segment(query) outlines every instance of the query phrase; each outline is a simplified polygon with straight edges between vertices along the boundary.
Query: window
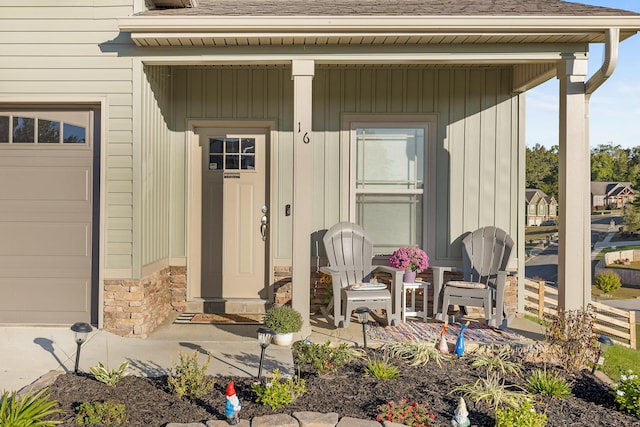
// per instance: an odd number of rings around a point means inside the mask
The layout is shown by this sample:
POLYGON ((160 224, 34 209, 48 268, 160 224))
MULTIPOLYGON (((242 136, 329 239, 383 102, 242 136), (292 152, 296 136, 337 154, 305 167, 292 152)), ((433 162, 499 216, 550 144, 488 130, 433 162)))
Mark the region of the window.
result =
POLYGON ((255 138, 209 138, 209 170, 255 170, 255 138))
POLYGON ((416 246, 423 247, 423 223, 425 180, 425 164, 426 126, 410 126, 405 123, 394 123, 389 125, 357 124, 352 125, 351 138, 352 173, 351 171, 352 218, 364 228, 374 244, 374 253, 379 254, 389 254, 400 246, 416 246))
POLYGON ((4 112, 0 111, 0 144, 31 145, 45 144, 50 147, 56 144, 64 145, 69 144, 87 144, 87 129, 89 125, 89 112, 75 111, 71 112, 61 111, 32 111, 4 112))

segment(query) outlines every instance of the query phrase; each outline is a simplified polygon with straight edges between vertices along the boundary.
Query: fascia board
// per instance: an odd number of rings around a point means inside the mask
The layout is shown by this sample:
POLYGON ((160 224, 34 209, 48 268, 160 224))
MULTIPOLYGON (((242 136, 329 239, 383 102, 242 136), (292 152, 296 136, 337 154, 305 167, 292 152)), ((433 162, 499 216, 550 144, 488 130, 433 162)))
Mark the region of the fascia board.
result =
POLYGON ((598 16, 594 17, 538 16, 461 17, 445 16, 413 17, 403 16, 328 16, 324 17, 296 16, 265 17, 251 16, 186 16, 182 17, 168 16, 132 16, 117 19, 120 31, 127 32, 222 32, 298 31, 304 33, 319 31, 326 33, 337 31, 357 32, 364 31, 378 33, 392 31, 405 34, 417 31, 432 31, 440 33, 477 32, 529 32, 537 33, 565 31, 574 32, 601 30, 614 27, 624 30, 640 31, 640 16, 598 16))

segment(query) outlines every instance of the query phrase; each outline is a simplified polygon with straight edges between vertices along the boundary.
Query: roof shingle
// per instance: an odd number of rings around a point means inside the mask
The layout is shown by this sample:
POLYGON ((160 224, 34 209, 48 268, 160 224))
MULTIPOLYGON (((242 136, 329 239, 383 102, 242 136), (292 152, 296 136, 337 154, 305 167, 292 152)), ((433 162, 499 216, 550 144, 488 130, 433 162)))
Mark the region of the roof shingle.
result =
POLYGON ((559 0, 395 0, 198 0, 198 7, 191 8, 161 9, 150 10, 138 14, 138 16, 439 16, 615 16, 629 16, 640 15, 633 12, 609 8, 593 6, 559 0))

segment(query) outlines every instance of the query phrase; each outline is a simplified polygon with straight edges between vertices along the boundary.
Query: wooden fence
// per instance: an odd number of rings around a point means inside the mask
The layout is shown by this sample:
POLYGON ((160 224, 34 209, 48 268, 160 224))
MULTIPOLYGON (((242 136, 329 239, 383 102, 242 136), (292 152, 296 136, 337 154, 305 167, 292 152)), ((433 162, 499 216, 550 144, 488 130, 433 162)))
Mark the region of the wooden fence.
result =
MULTIPOLYGON (((592 301, 590 305, 595 315, 595 323, 594 328, 596 332, 609 336, 617 344, 636 349, 636 325, 635 312, 618 309, 598 302, 592 301)), ((545 285, 545 281, 539 281, 525 278, 525 312, 540 319, 558 316, 558 289, 545 285)))

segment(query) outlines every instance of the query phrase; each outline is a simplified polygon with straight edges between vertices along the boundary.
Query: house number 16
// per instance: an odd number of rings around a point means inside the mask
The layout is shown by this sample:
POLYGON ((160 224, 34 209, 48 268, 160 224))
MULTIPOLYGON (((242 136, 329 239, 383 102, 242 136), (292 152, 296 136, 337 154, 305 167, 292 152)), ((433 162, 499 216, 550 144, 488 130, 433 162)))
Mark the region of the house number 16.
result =
MULTIPOLYGON (((305 132, 302 139, 305 144, 309 144, 310 142, 310 137, 308 136, 308 132, 305 132)), ((301 133, 301 124, 299 121, 298 126, 298 133, 301 133)))

